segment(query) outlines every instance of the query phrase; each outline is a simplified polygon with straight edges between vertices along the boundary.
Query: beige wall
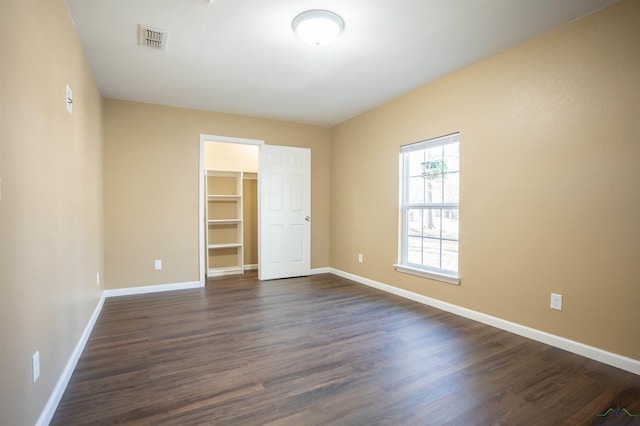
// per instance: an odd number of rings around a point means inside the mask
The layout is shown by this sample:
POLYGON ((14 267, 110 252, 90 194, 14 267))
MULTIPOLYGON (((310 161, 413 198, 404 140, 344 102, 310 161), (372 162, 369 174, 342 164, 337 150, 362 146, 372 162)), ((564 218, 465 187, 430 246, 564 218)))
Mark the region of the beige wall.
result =
POLYGON ((640 360, 640 293, 638 289, 640 241, 640 123, 639 1, 625 0, 551 34, 439 80, 331 129, 267 120, 106 99, 102 103, 63 0, 0 0, 0 305, 0 425, 33 424, 39 416, 99 300, 103 285, 95 286, 98 271, 108 289, 198 280, 198 159, 200 133, 266 140, 270 144, 312 148, 312 268, 330 266, 608 350, 640 360), (398 152, 400 145, 460 130, 462 143, 461 212, 461 287, 396 273, 391 265, 397 261, 398 152), (550 291, 564 294, 565 308, 561 313, 548 308, 550 291), (69 83, 74 91, 74 113, 70 116, 64 108, 64 84, 69 83), (41 377, 31 384, 31 355, 40 350, 41 377), (163 259, 163 270, 153 271, 153 259, 163 259), (364 264, 357 264, 358 252, 364 253, 364 264))
POLYGON ((236 143, 216 142, 205 142, 204 151, 204 169, 252 172, 257 173, 259 168, 259 147, 256 145, 252 145, 236 143))
POLYGON ((199 281, 198 226, 198 179, 200 134, 204 134, 264 140, 266 144, 306 147, 312 149, 312 268, 329 266, 329 180, 330 130, 325 128, 277 121, 115 100, 106 98, 103 103, 105 135, 104 160, 105 178, 105 284, 108 289, 171 283, 199 281), (154 270, 154 259, 163 259, 163 270, 154 270))
POLYGON ((624 0, 564 28, 430 84, 332 129, 331 170, 331 266, 339 269, 640 360, 640 261, 640 54, 640 1, 624 0), (461 136, 461 195, 460 256, 461 286, 455 286, 393 271, 397 260, 398 218, 398 153, 401 145, 458 131, 461 136), (564 294, 564 309, 561 313, 549 309, 550 292, 564 294), (364 264, 357 264, 357 252, 364 253, 364 264))
POLYGON ((100 298, 102 287, 96 285, 96 273, 103 271, 102 172, 102 144, 101 99, 91 73, 86 63, 72 23, 63 0, 0 0, 0 63, 1 69, 0 92, 0 172, 2 181, 0 212, 0 425, 28 425, 36 422, 100 298), (31 357, 38 350, 40 354, 41 376, 35 384, 31 381, 31 357), (68 115, 65 106, 65 86, 68 82, 73 91, 73 115, 68 115))

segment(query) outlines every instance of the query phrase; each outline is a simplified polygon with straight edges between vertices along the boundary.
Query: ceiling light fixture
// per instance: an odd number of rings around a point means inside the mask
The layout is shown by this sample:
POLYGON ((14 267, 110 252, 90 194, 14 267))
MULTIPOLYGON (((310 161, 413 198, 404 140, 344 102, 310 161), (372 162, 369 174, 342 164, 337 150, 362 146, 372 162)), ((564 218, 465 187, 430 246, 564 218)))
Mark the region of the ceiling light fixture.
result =
POLYGON ((305 42, 311 45, 316 46, 326 45, 338 37, 344 29, 345 24, 343 19, 335 13, 327 10, 314 9, 303 12, 298 15, 293 19, 292 24, 293 31, 305 42))

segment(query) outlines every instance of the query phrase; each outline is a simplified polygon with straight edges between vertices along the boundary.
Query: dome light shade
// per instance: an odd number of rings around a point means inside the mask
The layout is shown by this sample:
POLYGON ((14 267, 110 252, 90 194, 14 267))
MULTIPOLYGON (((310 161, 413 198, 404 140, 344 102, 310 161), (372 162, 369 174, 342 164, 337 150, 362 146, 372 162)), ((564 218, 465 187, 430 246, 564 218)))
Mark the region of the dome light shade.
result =
POLYGON ((311 45, 316 46, 326 45, 335 39, 344 29, 345 24, 342 18, 335 13, 327 10, 314 9, 303 12, 296 16, 292 22, 292 27, 295 33, 305 42, 311 45))

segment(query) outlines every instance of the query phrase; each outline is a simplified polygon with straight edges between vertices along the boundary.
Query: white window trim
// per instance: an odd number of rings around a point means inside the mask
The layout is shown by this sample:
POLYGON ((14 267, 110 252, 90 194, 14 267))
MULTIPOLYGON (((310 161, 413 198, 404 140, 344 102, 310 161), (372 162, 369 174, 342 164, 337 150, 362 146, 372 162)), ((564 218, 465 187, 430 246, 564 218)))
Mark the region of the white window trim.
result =
MULTIPOLYGON (((460 272, 448 274, 446 270, 442 270, 435 271, 430 269, 411 266, 407 264, 403 264, 407 241, 405 233, 405 216, 403 206, 404 199, 406 198, 404 180, 404 153, 424 149, 425 144, 431 147, 448 144, 454 139, 459 143, 459 132, 448 135, 402 146, 399 158, 399 216, 398 263, 393 265, 398 272, 405 273, 422 277, 455 285, 460 285, 461 279, 460 272)), ((455 207, 459 208, 459 199, 455 204, 441 203, 436 207, 455 207)), ((420 207, 431 207, 431 203, 428 204, 420 207)))
POLYGON ((409 274, 431 279, 448 283, 456 285, 460 285, 461 277, 457 275, 450 275, 438 272, 422 269, 400 264, 394 264, 396 271, 409 274))

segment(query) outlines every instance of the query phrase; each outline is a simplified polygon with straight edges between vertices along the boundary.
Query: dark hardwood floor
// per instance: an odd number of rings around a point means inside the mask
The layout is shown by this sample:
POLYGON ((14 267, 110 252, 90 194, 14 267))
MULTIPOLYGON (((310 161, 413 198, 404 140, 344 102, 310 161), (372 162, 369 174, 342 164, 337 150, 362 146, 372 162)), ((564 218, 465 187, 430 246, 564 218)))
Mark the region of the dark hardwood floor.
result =
POLYGON ((640 414, 640 376, 429 307, 363 286, 330 274, 261 282, 254 273, 208 281, 206 288, 108 299, 53 419, 52 425, 112 424, 165 425, 225 424, 232 425, 302 425, 329 424, 352 425, 513 425, 594 424, 596 416, 610 409, 626 408, 631 414, 640 414))

